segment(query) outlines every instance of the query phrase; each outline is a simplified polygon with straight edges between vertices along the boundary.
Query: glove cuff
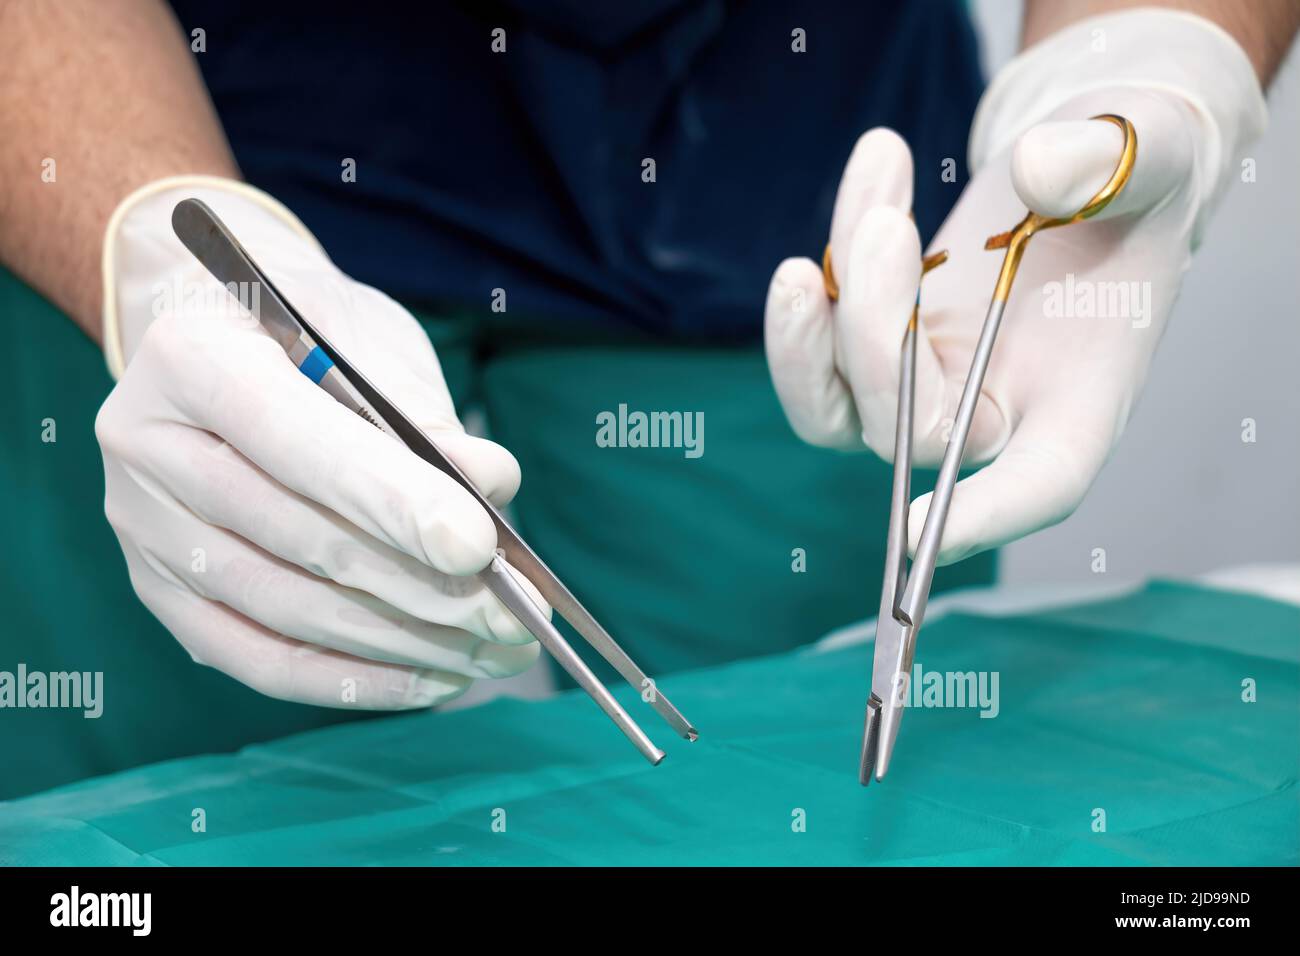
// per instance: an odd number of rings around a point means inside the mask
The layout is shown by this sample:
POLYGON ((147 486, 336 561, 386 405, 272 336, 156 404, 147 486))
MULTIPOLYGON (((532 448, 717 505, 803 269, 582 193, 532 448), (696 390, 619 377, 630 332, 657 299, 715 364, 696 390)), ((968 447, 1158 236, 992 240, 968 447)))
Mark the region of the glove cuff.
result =
POLYGON ((1226 31, 1205 18, 1190 13, 1152 8, 1142 8, 1084 19, 1062 29, 1020 54, 998 72, 980 101, 973 121, 968 160, 972 173, 1014 144, 1018 136, 1075 97, 1096 90, 1128 87, 1165 92, 1186 101, 1198 121, 1196 172, 1199 220, 1213 204, 1228 179, 1237 155, 1262 134, 1267 124, 1267 107, 1255 70, 1241 47, 1226 31))
POLYGON ((132 214, 144 209, 164 193, 176 192, 175 201, 190 196, 211 198, 214 194, 245 203, 265 212, 322 255, 323 251, 314 236, 290 210, 268 194, 248 184, 220 177, 203 175, 184 175, 157 180, 137 189, 122 200, 111 215, 105 231, 101 263, 103 290, 102 325, 105 360, 113 379, 119 379, 128 360, 127 341, 138 343, 144 329, 123 329, 123 301, 126 286, 138 287, 141 275, 122 276, 124 268, 134 272, 145 271, 167 261, 173 254, 189 257, 188 253, 170 231, 170 206, 175 203, 169 199, 165 227, 151 220, 146 229, 153 244, 161 243, 162 247, 139 254, 140 238, 129 225, 132 214))

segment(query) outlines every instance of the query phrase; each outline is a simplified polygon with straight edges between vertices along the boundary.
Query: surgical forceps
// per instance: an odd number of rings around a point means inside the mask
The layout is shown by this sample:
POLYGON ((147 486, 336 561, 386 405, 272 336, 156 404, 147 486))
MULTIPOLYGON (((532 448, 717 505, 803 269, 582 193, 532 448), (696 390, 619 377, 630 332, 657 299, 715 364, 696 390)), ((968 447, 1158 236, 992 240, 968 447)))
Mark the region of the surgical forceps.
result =
MULTIPOLYGON (((920 291, 902 345, 893 480, 881 602, 876 627, 871 692, 866 712, 859 771, 861 785, 885 778, 905 706, 918 633, 924 616, 944 527, 978 399, 995 340, 1017 271, 1030 239, 1039 231, 1080 222, 1102 211, 1128 183, 1136 160, 1137 140, 1133 125, 1121 115, 1104 114, 1092 118, 1116 124, 1125 136, 1119 161, 1110 178, 1079 212, 1064 218, 1049 218, 1031 211, 1010 231, 989 238, 985 250, 1007 249, 959 403, 931 502, 910 570, 906 566, 916 356, 920 291)), ((831 301, 839 298, 828 246, 823 257, 824 284, 831 301)), ((947 259, 946 251, 924 258, 922 275, 947 259)))
POLYGON ((360 373, 289 303, 210 208, 193 197, 175 205, 171 223, 179 239, 226 289, 259 287, 254 316, 300 370, 335 399, 462 485, 490 516, 497 529, 498 549, 493 561, 478 575, 487 587, 509 609, 653 765, 665 757, 594 674, 506 567, 507 562, 529 580, 540 593, 619 674, 632 684, 677 733, 691 742, 698 738, 697 731, 517 533, 498 510, 424 432, 360 373))

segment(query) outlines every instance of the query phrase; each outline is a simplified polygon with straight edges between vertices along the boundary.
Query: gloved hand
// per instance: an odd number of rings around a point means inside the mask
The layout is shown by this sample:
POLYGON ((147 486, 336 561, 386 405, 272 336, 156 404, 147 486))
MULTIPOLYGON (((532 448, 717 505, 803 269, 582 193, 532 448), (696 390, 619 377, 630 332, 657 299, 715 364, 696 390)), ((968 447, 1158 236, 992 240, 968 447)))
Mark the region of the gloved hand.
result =
MULTIPOLYGON (((949 251, 949 261, 926 276, 921 289, 913 457, 921 467, 940 462, 1004 253, 984 250, 985 239, 1014 227, 1029 209, 1048 216, 1069 216, 1087 203, 1115 170, 1124 136, 1116 125, 1088 118, 1108 112, 1126 116, 1137 129, 1137 163, 1126 189, 1095 219, 1042 232, 1028 246, 996 341, 966 449, 965 464, 992 463, 957 484, 938 559, 944 565, 1059 522, 1077 508, 1124 429, 1215 196, 1234 170, 1236 152, 1262 131, 1266 114, 1258 81, 1242 49, 1216 25, 1187 14, 1141 9, 1078 22, 1022 54, 997 76, 981 102, 970 141, 973 176, 930 248, 949 251)), ((921 244, 910 217, 913 169, 907 147, 895 133, 879 128, 863 135, 848 161, 835 204, 829 246, 841 297, 834 305, 824 292, 821 266, 808 259, 787 259, 773 276, 766 309, 766 348, 774 384, 793 429, 809 443, 838 448, 867 447, 889 461, 893 456, 901 345, 920 281, 921 244)), ((918 542, 931 496, 914 500, 909 513, 910 551, 918 542)))
POLYGON ((204 176, 146 186, 123 202, 110 221, 105 243, 105 344, 111 370, 122 375, 95 421, 105 465, 107 515, 118 536, 136 593, 193 657, 272 697, 326 706, 393 709, 428 706, 457 696, 476 678, 518 674, 535 660, 539 645, 474 576, 493 557, 497 535, 488 515, 457 483, 336 402, 298 371, 281 349, 187 251, 170 229, 171 210, 181 198, 198 197, 221 217, 290 302, 421 426, 495 504, 508 503, 521 481, 517 462, 504 448, 463 433, 432 347, 418 323, 392 299, 341 274, 298 220, 268 196, 241 184, 204 176))

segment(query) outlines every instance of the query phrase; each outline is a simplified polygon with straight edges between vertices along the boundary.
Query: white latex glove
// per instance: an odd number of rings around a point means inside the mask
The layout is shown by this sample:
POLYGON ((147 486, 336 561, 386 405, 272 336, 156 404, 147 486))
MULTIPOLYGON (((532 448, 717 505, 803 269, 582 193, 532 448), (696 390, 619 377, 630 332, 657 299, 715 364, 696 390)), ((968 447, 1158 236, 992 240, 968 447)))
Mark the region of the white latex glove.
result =
POLYGON ((433 350, 419 324, 392 299, 341 274, 298 220, 271 198, 243 184, 205 177, 163 181, 127 197, 110 222, 105 243, 105 344, 111 370, 124 373, 97 416, 96 430, 105 463, 107 515, 117 534, 138 596, 198 662, 209 665, 272 697, 326 706, 389 709, 429 706, 461 694, 475 678, 512 676, 533 664, 539 648, 517 621, 473 575, 493 557, 497 533, 488 515, 457 483, 336 402, 311 382, 178 241, 170 225, 171 210, 181 198, 198 197, 221 217, 290 302, 421 426, 496 505, 510 501, 520 482, 518 464, 502 447, 463 433, 433 350))
MULTIPOLYGON (((1263 130, 1266 112, 1257 79, 1243 51, 1225 32, 1199 17, 1166 11, 1140 10, 1078 22, 1024 53, 999 73, 981 102, 972 134, 971 181, 931 245, 951 258, 923 279, 916 377, 914 464, 932 467, 940 462, 1004 252, 983 250, 986 238, 1014 227, 1029 209, 1048 216, 1068 216, 1086 204, 1115 170, 1123 139, 1118 126, 1088 118, 1101 113, 1121 113, 1137 128, 1137 162, 1128 186, 1097 218, 1037 234, 1025 252, 985 379, 964 458, 966 465, 989 464, 957 484, 938 559, 943 565, 1060 522, 1078 506, 1119 438, 1135 403, 1212 201, 1233 171, 1236 152, 1263 130)), ((821 267, 808 259, 787 259, 773 276, 766 309, 766 350, 776 390, 795 431, 809 443, 840 448, 867 447, 889 461, 893 456, 901 342, 913 308, 920 278, 921 244, 910 218, 913 170, 908 148, 895 133, 880 128, 863 135, 847 164, 834 209, 829 245, 841 298, 833 305, 824 292, 821 267)), ((931 497, 925 494, 910 506, 910 550, 917 545, 931 497)))

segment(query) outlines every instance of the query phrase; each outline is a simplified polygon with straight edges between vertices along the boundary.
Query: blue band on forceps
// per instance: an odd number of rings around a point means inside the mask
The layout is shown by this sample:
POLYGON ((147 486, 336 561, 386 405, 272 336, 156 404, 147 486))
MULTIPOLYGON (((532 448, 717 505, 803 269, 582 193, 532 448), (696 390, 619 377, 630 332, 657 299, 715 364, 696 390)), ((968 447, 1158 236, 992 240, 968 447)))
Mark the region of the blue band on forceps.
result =
POLYGON ((306 357, 299 367, 301 372, 318 385, 324 376, 334 364, 320 346, 316 346, 306 357))

